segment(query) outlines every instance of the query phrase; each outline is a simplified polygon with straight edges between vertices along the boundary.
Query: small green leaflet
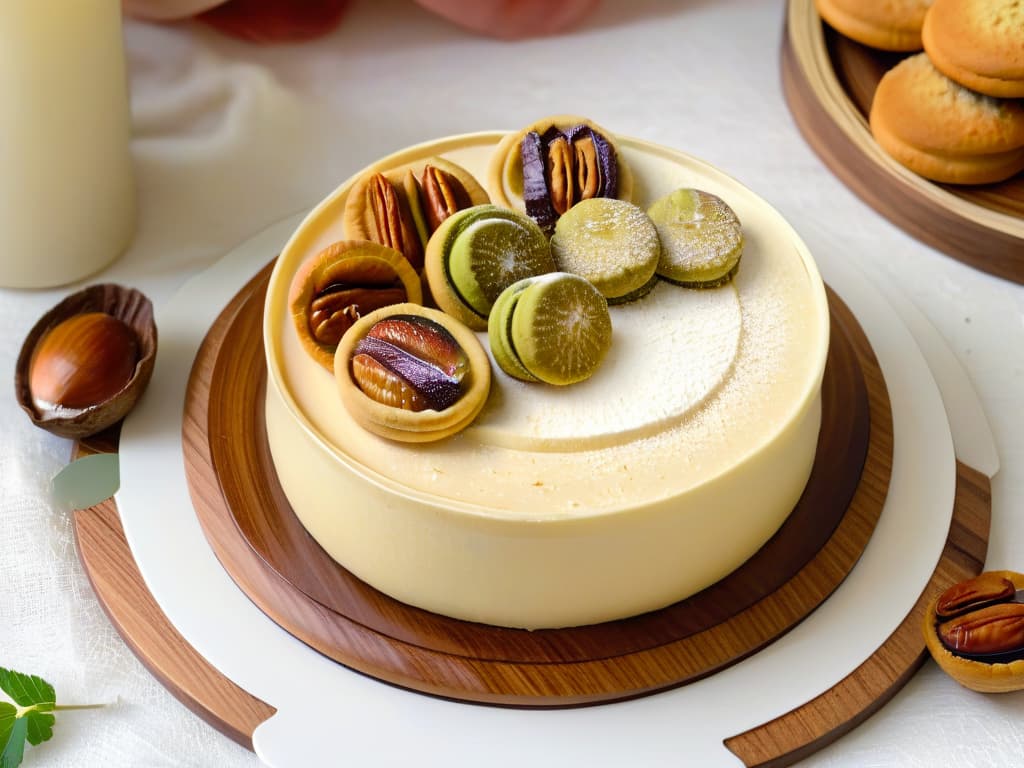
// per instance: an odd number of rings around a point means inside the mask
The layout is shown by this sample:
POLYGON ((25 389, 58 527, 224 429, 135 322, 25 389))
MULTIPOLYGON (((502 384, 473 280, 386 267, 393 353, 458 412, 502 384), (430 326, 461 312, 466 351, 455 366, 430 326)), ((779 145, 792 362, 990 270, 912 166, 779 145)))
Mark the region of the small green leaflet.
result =
POLYGON ((17 711, 13 705, 5 702, 0 702, 0 748, 0 768, 15 768, 20 765, 23 758, 24 746, 27 734, 27 719, 17 717, 17 711))
POLYGON ((17 768, 23 760, 25 741, 35 746, 51 738, 55 718, 52 712, 60 710, 92 708, 97 705, 71 706, 57 706, 54 688, 42 678, 17 672, 0 667, 0 689, 8 695, 14 703, 0 702, 0 768, 17 768))

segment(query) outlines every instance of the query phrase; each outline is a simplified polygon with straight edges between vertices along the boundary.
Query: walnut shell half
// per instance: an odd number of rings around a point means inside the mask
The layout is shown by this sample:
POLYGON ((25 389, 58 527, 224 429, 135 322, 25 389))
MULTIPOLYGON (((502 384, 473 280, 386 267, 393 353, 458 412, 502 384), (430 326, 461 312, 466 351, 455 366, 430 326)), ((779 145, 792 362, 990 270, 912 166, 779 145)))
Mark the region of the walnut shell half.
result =
MULTIPOLYGON (((133 408, 151 378, 157 351, 157 333, 151 301, 142 292, 115 284, 96 284, 68 296, 42 316, 26 337, 16 364, 15 385, 17 401, 36 426, 66 438, 79 439, 95 434, 118 422, 133 408), (129 350, 134 360, 127 362, 128 372, 127 380, 99 402, 77 403, 72 407, 58 403, 42 402, 30 385, 34 359, 51 331, 65 322, 92 313, 101 313, 112 317, 124 324, 135 339, 129 350)), ((86 359, 91 356, 88 350, 68 349, 63 363, 86 359)), ((112 390, 103 386, 93 387, 82 381, 79 386, 95 392, 112 390)), ((104 376, 106 371, 95 371, 88 375, 104 376)), ((95 337, 94 342, 102 344, 103 338, 95 337)), ((97 354, 108 350, 92 350, 97 354)))

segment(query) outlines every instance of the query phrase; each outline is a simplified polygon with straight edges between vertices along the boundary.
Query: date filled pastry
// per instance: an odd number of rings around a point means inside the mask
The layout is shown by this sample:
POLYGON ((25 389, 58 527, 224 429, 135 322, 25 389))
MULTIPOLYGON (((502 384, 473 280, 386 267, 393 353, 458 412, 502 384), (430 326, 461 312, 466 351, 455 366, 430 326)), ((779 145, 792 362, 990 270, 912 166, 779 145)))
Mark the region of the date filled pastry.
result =
POLYGON ((940 182, 959 184, 984 184, 1004 180, 1024 169, 1024 107, 1012 100, 1001 100, 979 94, 956 83, 935 68, 924 52, 903 61, 884 75, 877 88, 870 114, 870 129, 881 147, 900 163, 923 177, 940 182))
POLYGON ((559 218, 577 203, 586 199, 602 197, 632 200, 633 177, 618 148, 615 137, 607 130, 586 118, 573 115, 555 115, 536 121, 520 131, 508 135, 496 146, 488 167, 487 180, 495 203, 526 213, 549 235, 559 218))

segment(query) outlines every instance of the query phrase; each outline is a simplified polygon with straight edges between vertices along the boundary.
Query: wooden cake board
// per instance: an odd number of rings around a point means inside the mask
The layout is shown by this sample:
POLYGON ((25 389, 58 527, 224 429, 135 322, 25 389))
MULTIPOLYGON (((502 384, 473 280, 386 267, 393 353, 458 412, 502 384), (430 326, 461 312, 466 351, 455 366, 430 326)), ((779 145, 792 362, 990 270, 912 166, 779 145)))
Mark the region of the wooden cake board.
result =
MULTIPOLYGON (((862 665, 831 689, 784 716, 726 740, 726 745, 748 766, 788 765, 836 739, 876 711, 907 681, 927 655, 919 627, 926 603, 935 592, 981 571, 986 553, 990 511, 989 480, 984 475, 958 462, 953 518, 944 550, 927 587, 895 632, 862 665)), ((251 749, 253 731, 276 710, 239 688, 199 656, 168 621, 145 586, 126 541, 113 499, 74 514, 79 556, 104 609, 129 646, 158 679, 187 706, 225 734, 251 749)), ((856 353, 873 417, 881 406, 881 431, 873 421, 865 465, 851 508, 864 507, 859 517, 847 513, 821 549, 801 570, 805 582, 783 584, 778 592, 791 601, 821 577, 840 581, 862 551, 884 499, 891 456, 891 430, 885 386, 867 342, 849 311, 832 296, 833 326, 852 339, 850 348, 856 353)), ((803 617, 777 614, 769 595, 705 630, 727 632, 732 628, 774 626, 767 637, 740 644, 723 658, 703 659, 675 672, 677 684, 710 673, 754 651, 803 617)), ((216 370, 217 341, 246 319, 246 308, 260 307, 270 269, 262 271, 237 295, 212 328, 197 358, 193 379, 216 370)), ((240 531, 231 511, 216 523, 196 505, 199 515, 219 557, 232 546, 239 552, 240 531), (225 546, 225 533, 229 517, 236 543, 225 546)), ((552 650, 550 644, 532 648, 514 644, 496 656, 498 666, 529 667, 534 654, 552 650)), ((78 454, 116 450, 117 429, 80 443, 78 454)), ((365 670, 391 681, 436 693, 446 693, 444 679, 434 688, 372 667, 365 670)), ((185 420, 186 454, 204 442, 194 440, 202 420, 185 420)), ((609 698, 609 685, 603 682, 596 697, 591 690, 576 702, 563 697, 563 703, 591 702, 609 698)), ((637 648, 626 632, 624 655, 651 652, 651 648, 637 648)), ((445 648, 440 654, 460 662, 458 649, 445 648)), ((293 588, 268 566, 262 577, 276 575, 285 587, 293 588)), ((224 486, 223 479, 213 475, 211 491, 224 486)), ((836 584, 830 584, 814 601, 823 601, 836 584)), ((491 700, 461 691, 458 698, 491 700)), ((395 641, 382 631, 377 642, 395 641)), ((650 690, 672 684, 661 679, 650 690)), ((503 702, 507 690, 492 699, 503 702)), ((237 583, 242 577, 227 568, 237 583)), ((473 643, 472 631, 462 641, 473 643)), ((357 667, 366 660, 355 659, 352 665, 357 667)), ((569 658, 565 667, 580 662, 569 658)))
POLYGON ((934 183, 905 169, 885 153, 873 139, 867 120, 876 86, 885 72, 907 55, 871 49, 841 35, 822 22, 812 0, 789 0, 782 46, 781 67, 783 88, 791 113, 808 143, 840 180, 869 205, 912 236, 970 266, 1018 283, 1024 283, 1024 172, 1000 183, 981 185, 954 185, 934 183))

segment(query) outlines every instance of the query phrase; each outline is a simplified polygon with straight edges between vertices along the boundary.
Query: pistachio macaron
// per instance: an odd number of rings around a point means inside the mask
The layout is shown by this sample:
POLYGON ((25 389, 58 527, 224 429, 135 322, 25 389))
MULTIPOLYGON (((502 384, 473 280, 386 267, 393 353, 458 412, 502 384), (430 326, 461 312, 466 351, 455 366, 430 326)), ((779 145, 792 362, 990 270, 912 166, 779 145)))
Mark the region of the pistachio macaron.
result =
POLYGON ((428 242, 425 257, 425 276, 435 303, 444 311, 476 330, 484 330, 494 302, 505 288, 523 278, 554 271, 555 265, 547 238, 533 220, 521 213, 487 204, 471 207, 458 212, 443 221, 428 242))
POLYGON ((657 230, 661 244, 661 254, 657 268, 658 275, 671 282, 687 287, 706 288, 716 287, 729 281, 737 271, 744 245, 744 238, 740 221, 731 207, 718 196, 698 189, 680 188, 654 202, 647 211, 657 230))
POLYGON ((592 198, 579 202, 559 218, 551 239, 551 248, 558 270, 578 275, 591 282, 611 304, 622 303, 639 298, 654 287, 661 250, 658 233, 652 221, 644 211, 632 203, 614 198, 592 198))
POLYGON ((488 323, 488 338, 495 361, 504 372, 515 378, 562 386, 580 382, 592 376, 605 358, 612 341, 612 325, 607 301, 589 281, 577 275, 555 272, 518 281, 506 289, 495 304, 488 323))

